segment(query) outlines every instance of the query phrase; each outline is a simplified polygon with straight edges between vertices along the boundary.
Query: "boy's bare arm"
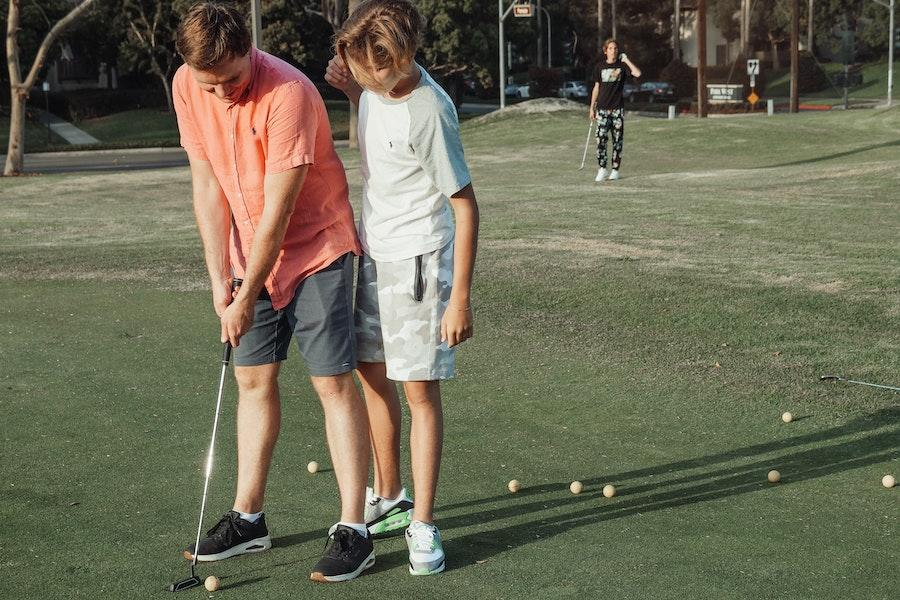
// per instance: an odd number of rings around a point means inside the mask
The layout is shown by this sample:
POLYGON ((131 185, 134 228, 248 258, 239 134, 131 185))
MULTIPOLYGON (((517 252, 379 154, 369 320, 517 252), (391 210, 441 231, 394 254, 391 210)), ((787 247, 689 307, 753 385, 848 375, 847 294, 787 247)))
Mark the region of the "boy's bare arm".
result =
POLYGON ((326 69, 325 78, 326 82, 345 93, 350 101, 358 107, 360 97, 362 92, 362 88, 353 78, 351 73, 339 56, 335 54, 329 62, 326 69))
POLYGON ((599 95, 600 83, 596 81, 592 89, 591 99, 589 107, 589 116, 591 120, 595 120, 596 116, 595 107, 598 95, 599 95))
POLYGON ((473 336, 473 314, 471 304, 471 289, 476 255, 479 224, 479 211, 473 187, 471 183, 450 198, 450 202, 454 212, 456 227, 454 246, 454 274, 450 299, 441 324, 442 338, 451 348, 473 336))
POLYGON ((630 60, 623 52, 620 56, 622 61, 628 66, 630 70, 632 75, 636 78, 640 78, 641 74, 641 70, 635 65, 630 60))

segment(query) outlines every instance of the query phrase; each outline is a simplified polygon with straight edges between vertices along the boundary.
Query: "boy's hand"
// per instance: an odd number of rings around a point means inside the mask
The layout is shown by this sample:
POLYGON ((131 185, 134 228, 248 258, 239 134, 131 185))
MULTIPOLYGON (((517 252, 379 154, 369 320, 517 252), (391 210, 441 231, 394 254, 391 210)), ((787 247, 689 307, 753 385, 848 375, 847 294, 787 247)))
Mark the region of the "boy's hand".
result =
POLYGON ((358 86, 351 73, 339 55, 335 55, 328 63, 325 74, 325 79, 328 84, 346 93, 351 89, 358 86))
POLYGON ((451 304, 445 310, 441 323, 441 341, 446 341, 449 348, 453 347, 472 337, 473 335, 473 312, 470 306, 464 309, 456 308, 451 304))
POLYGON ((626 61, 628 57, 627 56, 624 52, 622 53, 620 53, 619 58, 620 61, 626 61))

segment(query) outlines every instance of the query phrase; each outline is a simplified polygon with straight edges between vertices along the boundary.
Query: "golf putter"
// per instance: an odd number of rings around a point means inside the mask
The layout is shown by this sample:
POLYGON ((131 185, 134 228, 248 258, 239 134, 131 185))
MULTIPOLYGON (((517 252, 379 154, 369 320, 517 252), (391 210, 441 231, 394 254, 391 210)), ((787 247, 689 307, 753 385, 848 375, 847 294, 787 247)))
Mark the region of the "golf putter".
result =
POLYGON ((586 158, 590 141, 591 134, 593 129, 594 120, 589 121, 589 126, 586 140, 585 145, 583 156, 579 170, 583 170, 585 166, 586 158))
MULTIPOLYGON (((199 549, 199 544, 210 479, 212 471, 215 443, 222 402, 226 372, 231 357, 232 347, 230 342, 225 341, 224 346, 221 372, 219 382, 215 414, 211 439, 207 456, 204 485, 196 539, 190 565, 190 577, 178 581, 170 584, 169 591, 176 592, 199 586, 203 583, 195 571, 199 549)), ((232 285, 232 290, 239 288, 242 282, 240 279, 235 279, 232 285)))
POLYGON ((900 387, 896 387, 859 381, 852 380, 836 375, 822 375, 819 380, 840 381, 855 384, 900 392, 900 387))

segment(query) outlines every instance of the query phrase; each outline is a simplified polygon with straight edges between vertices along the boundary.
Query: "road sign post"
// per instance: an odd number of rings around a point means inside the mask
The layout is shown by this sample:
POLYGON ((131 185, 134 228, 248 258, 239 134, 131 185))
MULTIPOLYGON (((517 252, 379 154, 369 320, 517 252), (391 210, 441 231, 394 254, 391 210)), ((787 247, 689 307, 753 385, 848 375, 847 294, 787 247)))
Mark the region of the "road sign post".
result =
POLYGON ((518 0, 513 0, 504 11, 504 0, 498 0, 498 18, 499 40, 499 72, 500 78, 499 85, 500 107, 501 109, 505 108, 506 66, 506 45, 505 40, 504 21, 512 11, 516 17, 530 17, 534 14, 530 1, 525 4, 520 3, 518 0))
POLYGON ((747 59, 747 73, 750 77, 750 83, 751 91, 747 99, 748 101, 754 109, 760 98, 756 91, 756 77, 760 72, 760 64, 758 59, 747 59))

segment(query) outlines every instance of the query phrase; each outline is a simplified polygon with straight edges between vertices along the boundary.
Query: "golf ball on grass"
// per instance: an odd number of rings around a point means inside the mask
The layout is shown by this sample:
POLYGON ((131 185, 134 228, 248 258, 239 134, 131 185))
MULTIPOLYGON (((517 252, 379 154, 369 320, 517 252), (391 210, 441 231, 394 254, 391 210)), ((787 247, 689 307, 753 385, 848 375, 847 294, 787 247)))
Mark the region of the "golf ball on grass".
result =
POLYGON ((604 497, 609 498, 613 498, 616 494, 616 488, 612 484, 608 484, 604 486, 602 492, 604 497))
POLYGON ((793 420, 793 416, 791 412, 784 412, 782 415, 782 419, 784 423, 789 423, 793 420))
POLYGON ((220 588, 220 580, 215 576, 210 575, 204 580, 204 585, 207 591, 214 592, 220 588))
POLYGON ((768 472, 767 478, 770 483, 778 483, 781 478, 780 472, 776 470, 772 470, 768 472))
POLYGON ((515 479, 508 481, 508 489, 511 493, 515 493, 519 491, 521 489, 521 485, 519 481, 515 479))
POLYGON ((319 470, 319 465, 316 461, 312 461, 307 464, 307 469, 309 473, 314 474, 319 470))
POLYGON ((885 475, 882 479, 882 485, 886 488, 890 489, 896 485, 896 481, 894 476, 890 475, 885 475))
POLYGON ((570 484, 569 488, 572 494, 580 494, 583 490, 583 486, 582 482, 576 480, 570 484))

